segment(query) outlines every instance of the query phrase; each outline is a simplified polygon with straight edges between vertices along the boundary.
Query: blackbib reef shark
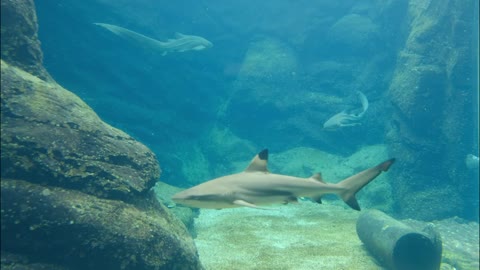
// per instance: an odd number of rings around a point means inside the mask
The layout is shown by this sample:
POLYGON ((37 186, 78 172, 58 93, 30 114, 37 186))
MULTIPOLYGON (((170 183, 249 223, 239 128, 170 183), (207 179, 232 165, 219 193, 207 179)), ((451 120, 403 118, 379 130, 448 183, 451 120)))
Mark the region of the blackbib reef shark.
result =
POLYGON ((361 210, 355 196, 357 192, 383 172, 388 170, 393 163, 395 159, 390 159, 383 162, 374 167, 364 170, 337 183, 326 183, 318 173, 308 178, 302 178, 291 176, 270 173, 267 168, 268 154, 268 150, 265 149, 255 156, 244 172, 228 175, 211 180, 175 194, 171 199, 176 203, 195 208, 211 208, 216 209, 240 207, 245 207, 260 208, 259 205, 263 205, 279 203, 283 204, 297 202, 297 198, 302 197, 309 197, 321 204, 321 197, 325 194, 335 194, 342 198, 345 203, 355 210, 361 210))
POLYGON ((364 94, 360 91, 356 91, 357 95, 358 95, 362 105, 362 111, 356 114, 354 113, 350 113, 345 110, 341 112, 336 114, 330 118, 322 125, 325 130, 336 130, 343 127, 360 125, 359 121, 363 116, 367 110, 369 106, 368 100, 364 94))
POLYGON ((211 47, 214 45, 211 42, 204 38, 199 36, 180 34, 182 33, 175 33, 175 38, 163 42, 143 35, 128 29, 124 28, 114 25, 103 23, 93 23, 96 25, 100 26, 125 39, 133 42, 150 50, 156 51, 160 51, 162 55, 166 55, 167 53, 176 52, 197 51, 206 49, 211 47))

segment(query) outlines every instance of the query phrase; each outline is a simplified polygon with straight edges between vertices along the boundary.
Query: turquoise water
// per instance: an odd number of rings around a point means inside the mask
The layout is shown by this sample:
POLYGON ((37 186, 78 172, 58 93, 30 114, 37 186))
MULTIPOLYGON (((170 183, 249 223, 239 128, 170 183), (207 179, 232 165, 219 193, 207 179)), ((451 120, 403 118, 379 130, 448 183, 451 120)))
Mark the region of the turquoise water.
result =
MULTIPOLYGON (((464 160, 467 154, 478 155, 478 69, 475 61, 478 57, 478 16, 473 12, 474 0, 461 3, 446 1, 433 4, 428 1, 393 1, 385 3, 346 1, 336 4, 323 1, 293 3, 289 1, 222 3, 216 1, 142 2, 131 6, 124 2, 90 1, 80 3, 55 1, 37 3, 40 36, 46 66, 55 80, 81 97, 108 123, 125 131, 154 151, 162 168, 161 180, 172 185, 186 187, 232 172, 235 162, 245 162, 264 147, 273 152, 282 152, 297 147, 310 147, 345 157, 368 145, 388 144, 390 155, 400 160, 399 171, 411 167, 412 173, 407 176, 400 172, 397 189, 409 184, 406 193, 392 199, 413 201, 407 193, 421 191, 419 203, 443 204, 443 199, 431 199, 425 192, 437 188, 442 192, 441 198, 457 195, 459 202, 448 211, 423 215, 423 219, 444 218, 454 215, 478 221, 477 171, 465 167, 464 160), (115 34, 93 23, 106 23, 131 30, 160 41, 173 38, 176 32, 203 37, 213 43, 212 48, 169 53, 165 55, 140 41, 133 41, 115 34), (363 92, 371 105, 356 126, 327 131, 321 128, 328 118, 344 110, 358 113, 362 106, 355 91, 363 92), (409 177, 422 180, 411 184, 409 177)), ((413 209, 404 215, 414 214, 413 209)))
MULTIPOLYGON (((467 240, 453 229, 468 224, 470 230, 479 224, 478 0, 307 1, 140 0, 35 1, 44 66, 56 82, 85 101, 103 121, 123 131, 153 150, 162 171, 158 180, 179 191, 221 176, 242 171, 261 149, 269 148, 271 172, 306 178, 320 171, 325 181, 335 183, 392 157, 396 162, 389 171, 367 186, 357 196, 362 209, 380 209, 395 218, 440 224, 449 256, 442 261, 455 269, 470 269, 479 254, 470 242, 463 250, 455 243, 467 240), (467 253, 471 260, 463 261, 457 258, 467 253), (330 118, 334 128, 325 128, 330 118)), ((201 219, 196 219, 201 243, 199 247, 206 266, 215 269, 220 265, 207 255, 209 231, 198 220, 207 220, 213 212, 201 212, 201 219)), ((336 212, 344 204, 334 196, 326 196, 323 209, 333 203, 336 212)), ((171 208, 176 207, 169 198, 174 193, 156 194, 171 208)), ((194 221, 185 222, 195 235, 194 221)), ((343 217, 347 221, 355 220, 356 215, 343 217)), ((472 237, 478 243, 478 233, 472 237)), ((355 252, 362 252, 357 244, 355 252)))

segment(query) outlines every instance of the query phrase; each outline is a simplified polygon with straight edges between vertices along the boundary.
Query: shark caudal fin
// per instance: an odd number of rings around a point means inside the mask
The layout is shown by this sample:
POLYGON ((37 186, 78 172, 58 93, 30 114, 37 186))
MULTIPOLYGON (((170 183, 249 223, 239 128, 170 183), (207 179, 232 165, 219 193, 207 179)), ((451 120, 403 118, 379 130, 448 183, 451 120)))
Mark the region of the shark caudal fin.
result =
POLYGON ((395 159, 393 158, 379 164, 376 166, 363 171, 347 178, 336 184, 344 190, 338 194, 343 201, 353 209, 360 211, 360 207, 355 197, 356 193, 366 185, 378 176, 383 171, 387 171, 392 164, 394 163, 395 159))

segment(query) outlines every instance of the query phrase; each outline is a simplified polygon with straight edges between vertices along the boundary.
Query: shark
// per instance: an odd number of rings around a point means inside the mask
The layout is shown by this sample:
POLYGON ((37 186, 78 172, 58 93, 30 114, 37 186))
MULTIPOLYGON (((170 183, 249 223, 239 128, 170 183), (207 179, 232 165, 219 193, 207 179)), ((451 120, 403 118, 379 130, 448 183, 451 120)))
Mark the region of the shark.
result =
POLYGON ((330 118, 323 124, 323 128, 330 131, 339 129, 343 127, 361 125, 357 122, 363 117, 369 106, 368 100, 364 94, 360 91, 356 91, 357 95, 358 95, 362 105, 362 111, 356 114, 354 113, 350 113, 345 110, 341 112, 336 114, 330 118))
POLYGON ((160 51, 163 56, 173 52, 199 51, 205 49, 210 48, 214 45, 209 41, 201 36, 188 35, 180 33, 175 33, 173 38, 167 40, 163 42, 143 35, 134 31, 118 26, 110 24, 102 23, 93 23, 108 30, 116 35, 133 42, 146 48, 151 50, 160 51))
POLYGON ((182 191, 172 196, 172 200, 176 203, 194 208, 204 208, 217 209, 243 207, 266 209, 261 205, 297 203, 300 197, 308 197, 320 204, 322 196, 326 194, 336 194, 352 209, 360 211, 360 207, 355 196, 357 192, 383 172, 387 171, 394 162, 394 158, 385 161, 371 168, 364 170, 337 183, 326 183, 319 172, 307 178, 270 173, 267 168, 268 158, 268 149, 264 149, 255 156, 245 170, 239 173, 223 176, 200 184, 191 188, 182 191))

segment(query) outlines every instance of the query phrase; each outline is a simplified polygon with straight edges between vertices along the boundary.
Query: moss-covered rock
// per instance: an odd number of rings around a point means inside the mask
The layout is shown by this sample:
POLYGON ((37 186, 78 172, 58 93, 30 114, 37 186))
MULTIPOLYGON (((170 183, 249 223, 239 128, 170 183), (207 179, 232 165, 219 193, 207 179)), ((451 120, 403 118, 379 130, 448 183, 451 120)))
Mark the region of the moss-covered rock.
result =
POLYGON ((2 250, 6 247, 12 252, 29 253, 31 260, 53 262, 74 269, 197 269, 201 268, 193 241, 179 221, 152 197, 144 199, 151 201, 150 206, 141 210, 132 205, 119 201, 102 199, 80 192, 34 184, 25 181, 1 179, 2 250))
POLYGON ((1 58, 6 61, 27 71, 34 75, 47 80, 52 79, 42 64, 43 56, 38 38, 38 27, 34 4, 34 0, 1 0, 1 58))
POLYGON ((68 270, 68 268, 63 266, 47 263, 30 262, 29 258, 26 256, 2 251, 0 261, 0 265, 1 269, 6 270, 68 270))
POLYGON ((199 211, 198 209, 194 209, 187 207, 183 207, 174 203, 171 197, 175 194, 183 190, 183 189, 166 184, 167 183, 157 182, 153 189, 154 193, 156 197, 162 204, 167 206, 172 213, 186 226, 192 236, 195 236, 196 234, 194 227, 194 218, 198 216, 199 211))
POLYGON ((356 14, 349 14, 342 17, 332 25, 333 26, 329 29, 327 41, 334 47, 338 49, 344 50, 345 54, 352 54, 360 55, 364 57, 369 55, 373 52, 377 42, 379 42, 379 28, 369 17, 356 14))
POLYGON ((2 1, 1 120, 1 269, 202 269, 194 244, 184 225, 165 208, 149 191, 159 177, 160 171, 155 155, 145 146, 123 132, 103 122, 95 112, 78 97, 54 82, 42 66, 41 53, 36 36, 37 25, 33 1, 2 1))
POLYGON ((159 176, 159 167, 154 154, 146 147, 125 133, 106 124, 79 98, 55 83, 46 82, 2 61, 1 65, 2 123, 1 151, 2 178, 29 179, 34 182, 79 190, 100 197, 128 200, 145 192, 154 185, 159 176))
POLYGON ((439 1, 433 2, 409 1, 408 25, 404 48, 399 53, 395 72, 389 88, 389 94, 393 107, 392 123, 388 127, 387 137, 392 155, 398 158, 398 169, 394 171, 396 181, 393 182, 396 207, 403 216, 421 219, 434 219, 445 218, 455 214, 465 217, 478 219, 478 197, 471 192, 473 182, 465 180, 470 178, 467 169, 463 163, 466 154, 474 150, 476 144, 472 130, 475 125, 471 116, 476 86, 468 79, 473 77, 474 58, 469 56, 473 49, 471 39, 475 25, 474 18, 469 12, 474 9, 474 1, 439 1), (445 205, 445 197, 449 198, 448 208, 445 205), (465 80, 458 80, 460 76, 465 80))
POLYGON ((301 88, 298 78, 298 64, 295 52, 289 45, 275 38, 264 37, 251 44, 244 59, 237 78, 234 83, 232 92, 220 114, 223 120, 233 133, 240 137, 257 143, 263 146, 284 150, 286 146, 284 142, 288 141, 293 145, 302 137, 318 137, 318 133, 313 131, 313 127, 319 122, 319 113, 311 109, 314 102, 320 99, 321 94, 305 91, 301 88), (299 113, 292 115, 291 111, 295 111, 299 113))

